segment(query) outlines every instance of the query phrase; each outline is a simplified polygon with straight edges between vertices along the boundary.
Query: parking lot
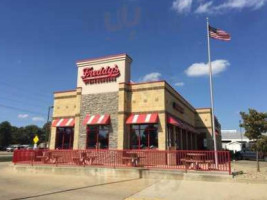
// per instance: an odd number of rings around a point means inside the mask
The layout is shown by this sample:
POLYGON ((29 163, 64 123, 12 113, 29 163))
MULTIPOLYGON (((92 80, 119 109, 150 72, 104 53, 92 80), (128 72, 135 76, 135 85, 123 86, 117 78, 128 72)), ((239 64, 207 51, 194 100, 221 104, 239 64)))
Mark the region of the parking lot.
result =
POLYGON ((129 200, 146 199, 175 199, 195 200, 199 199, 212 200, 216 199, 220 200, 225 199, 241 199, 248 200, 252 199, 257 200, 267 199, 266 187, 266 183, 259 183, 253 184, 254 182, 249 183, 231 182, 218 182, 200 181, 178 180, 136 179, 120 179, 100 177, 90 177, 58 175, 52 175, 48 174, 44 175, 38 174, 19 174, 14 172, 10 166, 11 162, 0 162, 0 200, 7 200, 31 199, 42 200, 56 200, 60 199, 71 200, 84 200, 88 199, 92 200, 97 199, 125 199, 129 200))

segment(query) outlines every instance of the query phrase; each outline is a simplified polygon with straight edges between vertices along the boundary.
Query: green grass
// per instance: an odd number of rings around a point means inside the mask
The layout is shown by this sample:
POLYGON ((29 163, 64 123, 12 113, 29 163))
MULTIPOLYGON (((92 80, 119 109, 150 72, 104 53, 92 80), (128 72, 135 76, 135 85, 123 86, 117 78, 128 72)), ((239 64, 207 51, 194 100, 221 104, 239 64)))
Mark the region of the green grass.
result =
POLYGON ((0 158, 0 162, 7 162, 12 161, 13 156, 1 156, 0 158))

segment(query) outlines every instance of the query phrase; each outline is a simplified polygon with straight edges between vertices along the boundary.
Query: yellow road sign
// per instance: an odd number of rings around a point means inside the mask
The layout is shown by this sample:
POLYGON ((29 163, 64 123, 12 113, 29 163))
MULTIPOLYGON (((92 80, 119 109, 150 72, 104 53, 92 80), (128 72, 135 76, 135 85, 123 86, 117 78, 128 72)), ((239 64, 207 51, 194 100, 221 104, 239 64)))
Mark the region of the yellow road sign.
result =
POLYGON ((37 144, 39 140, 38 136, 36 135, 33 139, 34 144, 37 144))

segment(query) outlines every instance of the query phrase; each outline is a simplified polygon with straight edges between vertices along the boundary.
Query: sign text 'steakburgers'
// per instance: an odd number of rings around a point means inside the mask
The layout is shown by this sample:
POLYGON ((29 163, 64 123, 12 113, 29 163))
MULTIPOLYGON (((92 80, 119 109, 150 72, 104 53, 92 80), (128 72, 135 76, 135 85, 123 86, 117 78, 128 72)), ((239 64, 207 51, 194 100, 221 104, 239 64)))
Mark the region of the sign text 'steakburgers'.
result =
POLYGON ((93 67, 91 67, 83 69, 83 76, 81 76, 81 77, 85 84, 91 84, 105 82, 116 81, 116 78, 120 76, 120 72, 118 66, 116 65, 113 66, 115 67, 106 66, 108 67, 103 67, 100 69, 96 70, 95 71, 93 67))

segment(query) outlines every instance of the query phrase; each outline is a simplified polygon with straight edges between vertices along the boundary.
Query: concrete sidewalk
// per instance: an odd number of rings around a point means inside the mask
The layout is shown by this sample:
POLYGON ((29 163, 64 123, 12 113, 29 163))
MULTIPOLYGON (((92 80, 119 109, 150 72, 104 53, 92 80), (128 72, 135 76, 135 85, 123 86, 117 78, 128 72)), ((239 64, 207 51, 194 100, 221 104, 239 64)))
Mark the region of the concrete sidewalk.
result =
POLYGON ((43 174, 15 173, 9 166, 10 163, 0 163, 0 200, 7 200, 31 199, 42 200, 58 200, 62 199, 67 200, 81 200, 108 199, 113 200, 124 199, 131 200, 135 199, 150 200, 169 199, 198 200, 202 199, 209 200, 213 199, 220 200, 226 199, 259 200, 267 199, 266 188, 267 184, 254 184, 231 182, 219 182, 183 180, 169 180, 130 178, 119 178, 100 176, 83 176, 43 174))
POLYGON ((265 184, 252 184, 221 182, 185 181, 169 180, 162 180, 150 186, 135 194, 126 200, 132 200, 143 199, 141 200, 150 199, 162 199, 175 200, 179 199, 188 200, 222 200, 231 199, 254 200, 262 200, 267 199, 267 195, 266 191, 267 185, 265 184))

